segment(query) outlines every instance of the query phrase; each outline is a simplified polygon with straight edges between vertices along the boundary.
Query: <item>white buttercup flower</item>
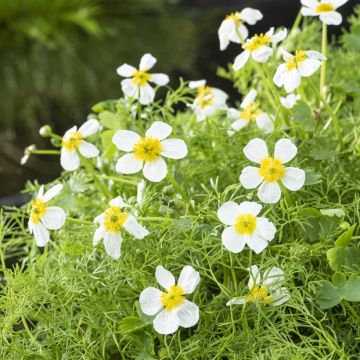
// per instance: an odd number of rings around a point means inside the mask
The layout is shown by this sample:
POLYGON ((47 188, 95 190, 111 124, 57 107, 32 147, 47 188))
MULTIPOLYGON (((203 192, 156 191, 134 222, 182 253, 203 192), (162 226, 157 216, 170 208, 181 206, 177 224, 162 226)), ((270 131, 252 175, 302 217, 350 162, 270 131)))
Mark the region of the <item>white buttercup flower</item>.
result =
POLYGON ((174 159, 179 159, 184 158, 187 154, 187 146, 183 140, 173 138, 165 139, 172 133, 172 127, 164 122, 155 121, 146 132, 144 138, 132 131, 126 130, 118 130, 114 135, 112 140, 119 150, 129 152, 120 158, 116 165, 116 171, 125 174, 133 174, 138 172, 143 168, 143 173, 146 179, 153 182, 159 182, 165 178, 167 173, 167 167, 163 157, 174 159))
POLYGON ((148 71, 157 63, 157 59, 148 53, 143 55, 140 61, 139 69, 127 64, 124 64, 117 68, 117 74, 127 78, 121 82, 123 92, 126 96, 138 99, 141 104, 146 105, 154 101, 155 93, 154 89, 150 86, 149 81, 159 86, 165 86, 169 81, 169 77, 165 74, 160 73, 150 74, 148 71))
POLYGON ((258 10, 251 8, 245 8, 241 11, 232 13, 225 18, 222 22, 219 28, 218 33, 220 44, 220 50, 225 50, 231 41, 232 42, 239 43, 245 40, 249 36, 248 30, 244 24, 255 25, 257 21, 261 20, 263 17, 262 13, 258 10))
POLYGON ((295 56, 289 53, 282 49, 280 49, 283 55, 283 60, 286 62, 278 66, 276 73, 273 78, 274 83, 279 87, 284 86, 285 90, 289 93, 293 92, 296 88, 300 86, 302 77, 308 77, 314 74, 321 66, 322 62, 326 60, 326 57, 320 53, 316 51, 304 51, 300 50, 296 51, 295 56))
POLYGON ((103 240, 105 249, 108 255, 115 259, 119 258, 121 254, 122 237, 121 232, 123 228, 137 239, 142 239, 150 233, 147 230, 139 224, 133 215, 123 211, 122 209, 130 206, 123 202, 122 198, 119 196, 109 202, 110 207, 94 219, 94 223, 99 223, 100 225, 95 232, 93 238, 93 244, 95 247, 102 238, 103 240))
POLYGON ((254 265, 249 268, 250 276, 248 283, 248 287, 250 291, 248 295, 244 297, 236 298, 231 299, 226 305, 228 306, 238 304, 243 304, 253 302, 267 304, 275 306, 279 306, 287 302, 290 298, 289 290, 281 285, 284 281, 284 273, 282 269, 275 267, 265 271, 262 277, 261 276, 258 266, 254 265))
POLYGON ((260 200, 265 203, 275 203, 279 201, 281 196, 281 189, 279 181, 288 189, 292 191, 297 191, 304 185, 305 179, 305 172, 301 169, 294 167, 285 167, 284 164, 292 160, 297 155, 297 148, 289 139, 281 139, 276 142, 275 146, 274 157, 269 157, 267 146, 264 140, 255 137, 244 147, 243 152, 248 159, 260 165, 260 168, 249 166, 244 168, 240 176, 240 181, 245 189, 253 189, 259 187, 257 195, 260 200))
POLYGON ((280 101, 283 106, 288 109, 292 109, 296 104, 299 99, 300 99, 300 95, 299 94, 295 95, 294 93, 291 93, 284 97, 281 97, 280 95, 280 101))
POLYGON ((149 316, 155 316, 153 323, 155 329, 158 333, 166 335, 174 333, 180 327, 188 328, 193 326, 199 321, 199 309, 197 305, 185 298, 185 295, 193 293, 200 280, 200 276, 198 272, 190 266, 185 266, 182 270, 177 284, 175 284, 175 279, 171 272, 161 266, 157 266, 155 275, 157 281, 165 290, 164 292, 154 287, 148 287, 141 292, 139 300, 141 309, 143 313, 149 316))
POLYGON ((246 201, 239 204, 230 201, 223 204, 218 210, 217 214, 220 221, 229 226, 222 232, 222 243, 228 250, 234 253, 240 253, 244 248, 245 244, 258 255, 262 251, 268 246, 268 242, 273 240, 276 230, 274 224, 264 217, 257 217, 263 207, 255 202, 246 201))
POLYGON ((324 23, 328 25, 340 25, 342 21, 342 15, 336 11, 339 7, 345 4, 349 0, 321 0, 320 2, 316 0, 301 0, 302 7, 301 12, 303 16, 319 16, 320 20, 324 23))
POLYGON ((52 187, 44 194, 44 185, 41 186, 35 199, 31 201, 30 218, 28 224, 28 229, 32 235, 33 232, 37 246, 43 247, 49 242, 49 234, 48 230, 57 230, 63 226, 66 219, 66 215, 64 210, 57 206, 48 206, 46 203, 56 196, 62 189, 63 185, 59 184, 52 187))
POLYGON ((79 129, 75 126, 68 130, 64 135, 62 140, 61 155, 60 161, 63 168, 69 171, 73 171, 79 168, 80 164, 80 158, 78 152, 83 156, 87 158, 91 158, 95 157, 99 155, 99 150, 92 144, 84 140, 86 138, 96 133, 100 129, 100 125, 98 121, 94 119, 92 119, 85 122, 79 129))
POLYGON ((193 103, 191 106, 195 113, 198 121, 203 121, 208 117, 214 115, 217 110, 221 110, 226 109, 226 102, 228 95, 223 91, 219 89, 208 86, 206 86, 206 80, 200 80, 196 81, 191 81, 188 86, 192 89, 196 89, 197 93, 193 103))
POLYGON ((255 35, 251 38, 246 41, 242 46, 244 51, 236 57, 234 63, 233 67, 235 71, 240 70, 246 63, 251 56, 254 61, 261 63, 266 63, 273 53, 273 46, 285 39, 287 33, 287 29, 281 30, 274 34, 274 28, 272 28, 264 34, 255 35))
POLYGON ((236 120, 231 124, 231 128, 236 131, 238 131, 246 126, 251 122, 255 122, 260 129, 266 133, 270 133, 274 131, 274 126, 272 121, 268 115, 260 109, 259 105, 255 101, 257 94, 256 90, 251 89, 240 105, 241 111, 232 108, 228 110, 227 114, 229 118, 236 120))

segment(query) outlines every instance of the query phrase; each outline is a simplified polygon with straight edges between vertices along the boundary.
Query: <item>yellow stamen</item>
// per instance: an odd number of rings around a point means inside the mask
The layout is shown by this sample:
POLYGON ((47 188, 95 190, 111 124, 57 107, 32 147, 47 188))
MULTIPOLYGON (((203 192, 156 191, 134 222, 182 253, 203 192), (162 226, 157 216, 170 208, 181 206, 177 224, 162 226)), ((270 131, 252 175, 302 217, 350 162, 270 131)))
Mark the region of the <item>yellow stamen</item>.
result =
POLYGON ((146 69, 142 70, 136 70, 133 75, 132 82, 132 83, 141 87, 143 87, 147 85, 149 80, 152 78, 152 75, 148 73, 146 69))
POLYGON ((316 8, 316 12, 320 14, 321 13, 331 12, 335 10, 335 8, 332 4, 328 3, 320 3, 316 8))
POLYGON ((226 20, 232 19, 237 27, 241 25, 243 21, 240 18, 237 14, 238 13, 232 13, 228 15, 227 15, 225 19, 226 20))
POLYGON ((169 291, 167 292, 163 292, 161 296, 161 302, 167 312, 169 312, 178 307, 184 302, 184 290, 181 286, 177 285, 172 285, 169 291))
POLYGON ((259 286, 256 286, 252 289, 250 293, 247 297, 247 302, 264 301, 265 303, 269 303, 272 299, 273 298, 269 295, 268 294, 268 288, 263 285, 259 286))
POLYGON ((256 225, 257 221, 255 216, 251 214, 242 214, 237 217, 235 223, 235 228, 237 232, 241 235, 249 235, 253 234, 256 228, 256 225))
POLYGON ((270 43, 271 41, 271 37, 267 35, 262 33, 263 34, 257 35, 257 34, 250 39, 246 41, 247 42, 243 45, 243 49, 251 52, 252 51, 258 50, 261 46, 264 46, 270 43))
POLYGON ((76 132, 66 139, 63 139, 62 142, 62 148, 63 146, 66 150, 71 151, 75 150, 81 145, 83 141, 83 137, 82 133, 78 132, 76 132))
POLYGON ((196 97, 197 101, 196 103, 199 107, 203 109, 207 107, 212 105, 213 104, 215 99, 213 95, 207 95, 209 96, 196 97))
POLYGON ((299 64, 307 59, 307 55, 306 55, 305 51, 299 50, 297 50, 295 54, 296 55, 292 57, 287 60, 286 61, 286 66, 289 71, 298 67, 299 64))
POLYGON ((36 199, 31 202, 31 212, 30 216, 31 220, 34 224, 38 224, 42 218, 45 214, 47 209, 47 206, 43 200, 39 199, 36 199))
POLYGON ((197 98, 204 97, 210 94, 212 94, 213 88, 209 86, 199 86, 197 89, 197 98))
POLYGON ((269 157, 265 157, 261 162, 259 172, 260 176, 263 177, 266 182, 274 182, 279 180, 284 177, 285 172, 285 168, 280 161, 280 160, 269 157))
POLYGON ((161 154, 163 149, 160 141, 158 138, 146 137, 142 138, 134 145, 133 150, 135 157, 140 160, 147 162, 152 162, 158 159, 158 158, 161 154))
POLYGON ((251 102, 251 103, 244 107, 240 114, 241 118, 247 121, 256 121, 256 118, 261 114, 261 110, 259 108, 258 104, 254 102, 251 102))
POLYGON ((128 214, 121 212, 121 208, 116 206, 112 206, 106 210, 104 219, 103 224, 104 227, 107 232, 116 233, 120 231, 123 225, 126 221, 128 217, 128 214))

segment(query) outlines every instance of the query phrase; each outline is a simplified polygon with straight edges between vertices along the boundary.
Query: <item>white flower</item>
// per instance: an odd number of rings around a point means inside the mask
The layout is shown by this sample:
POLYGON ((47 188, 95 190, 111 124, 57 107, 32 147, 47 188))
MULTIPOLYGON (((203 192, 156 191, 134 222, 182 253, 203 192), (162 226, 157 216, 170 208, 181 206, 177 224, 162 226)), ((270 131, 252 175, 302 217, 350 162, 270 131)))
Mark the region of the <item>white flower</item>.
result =
POLYGON ((138 99, 141 104, 146 105, 154 101, 155 93, 154 89, 150 86, 149 81, 159 86, 165 86, 169 81, 169 77, 165 74, 160 73, 152 74, 148 72, 156 63, 157 59, 148 53, 143 55, 140 61, 139 69, 127 64, 124 64, 117 68, 117 75, 128 78, 121 81, 122 90, 126 96, 138 99))
POLYGON ((245 189, 253 189, 259 186, 257 195, 260 200, 265 203, 274 203, 278 202, 281 196, 281 188, 278 182, 280 181, 287 189, 293 191, 299 190, 304 185, 305 179, 305 172, 301 169, 293 167, 287 167, 283 166, 297 155, 297 148, 289 139, 281 139, 276 142, 275 146, 274 157, 269 157, 267 146, 263 139, 255 138, 248 143, 243 150, 246 157, 250 160, 260 165, 260 168, 248 166, 243 169, 239 179, 245 189))
POLYGON ((136 200, 138 205, 141 205, 143 203, 144 197, 143 193, 144 193, 145 186, 146 184, 144 180, 142 180, 138 183, 137 188, 137 195, 136 200))
POLYGON ((197 94, 191 107, 192 107, 196 115, 198 121, 203 121, 208 117, 214 115, 217 110, 222 110, 226 108, 226 101, 228 97, 226 93, 219 89, 208 86, 206 86, 206 80, 199 80, 197 81, 191 81, 189 84, 189 88, 197 90, 197 94))
POLYGON ((251 8, 245 8, 241 11, 232 13, 225 18, 222 22, 218 31, 219 40, 220 42, 220 50, 225 50, 231 41, 232 42, 239 43, 247 39, 248 35, 248 30, 244 24, 245 23, 252 25, 255 25, 257 21, 261 20, 263 17, 262 13, 258 10, 251 8))
POLYGON ((340 13, 336 11, 339 7, 345 4, 349 0, 321 0, 320 2, 316 0, 301 0, 302 7, 301 10, 302 15, 307 16, 319 16, 321 21, 328 25, 340 25, 342 21, 342 17, 340 13))
POLYGON ((199 310, 197 305, 185 298, 185 295, 193 293, 200 280, 200 274, 190 266, 185 266, 182 270, 177 285, 175 283, 175 279, 171 272, 161 266, 157 266, 155 275, 157 281, 165 290, 164 292, 154 287, 148 287, 141 292, 139 300, 142 312, 150 317, 156 315, 153 321, 154 328, 158 333, 166 335, 174 333, 180 326, 186 328, 194 326, 199 321, 199 310))
POLYGON ((245 297, 231 299, 226 305, 228 306, 236 304, 244 304, 250 302, 258 302, 275 306, 279 306, 287 302, 290 298, 289 290, 285 287, 281 287, 284 280, 284 272, 279 268, 275 267, 265 271, 262 278, 258 266, 254 265, 247 269, 250 271, 250 277, 248 282, 248 286, 250 293, 245 297))
POLYGON ((79 168, 80 164, 80 160, 79 153, 83 156, 87 158, 92 158, 98 156, 99 150, 92 144, 84 140, 86 138, 96 133, 100 129, 100 125, 98 121, 94 119, 92 119, 85 122, 79 129, 75 126, 68 130, 64 135, 62 141, 61 156, 60 161, 63 168, 68 171, 73 171, 79 168))
POLYGON ((66 214, 62 208, 55 206, 49 206, 45 204, 58 194, 63 189, 63 185, 59 184, 50 188, 44 195, 44 185, 41 186, 35 199, 31 201, 30 218, 28 224, 28 229, 32 235, 33 232, 37 246, 43 247, 49 242, 49 234, 48 230, 57 230, 64 225, 66 218, 66 214))
POLYGON ((229 226, 222 232, 222 243, 228 250, 234 253, 240 253, 244 248, 245 244, 257 254, 261 253, 268 245, 268 244, 274 237, 276 230, 274 224, 264 217, 257 217, 263 207, 255 202, 250 202, 246 201, 239 204, 230 201, 223 204, 218 210, 217 214, 220 221, 229 226))
POLYGON ((30 145, 24 149, 24 154, 22 158, 20 159, 20 163, 21 165, 25 165, 30 157, 32 152, 32 151, 36 150, 36 145, 32 144, 33 145, 30 145))
POLYGON ((299 99, 300 99, 300 94, 296 95, 293 93, 291 93, 284 97, 281 97, 280 95, 280 101, 283 106, 288 109, 292 109, 296 104, 299 99))
POLYGON ((155 121, 145 133, 145 137, 141 137, 136 132, 125 130, 118 130, 114 135, 112 140, 119 150, 129 152, 119 159, 116 165, 116 171, 125 174, 133 174, 138 172, 143 168, 143 173, 146 179, 153 182, 159 182, 165 178, 167 173, 167 167, 163 157, 174 159, 179 159, 184 158, 187 154, 187 146, 183 140, 173 138, 165 139, 172 133, 172 127, 164 122, 155 121))
POLYGON ((246 41, 241 47, 245 50, 236 57, 234 63, 233 67, 235 71, 240 70, 246 63, 251 55, 252 59, 257 62, 264 63, 271 57, 273 53, 273 49, 270 45, 274 46, 278 43, 285 39, 287 33, 287 29, 281 30, 274 34, 274 28, 272 28, 264 34, 256 35, 246 41))
POLYGON ((257 94, 256 90, 251 89, 240 105, 241 111, 231 108, 229 109, 227 114, 229 118, 236 120, 231 124, 231 128, 236 131, 238 131, 249 124, 251 122, 255 122, 260 129, 266 133, 270 133, 274 131, 274 126, 272 121, 268 115, 260 109, 258 104, 255 101, 257 94))
POLYGON ((122 198, 119 196, 109 202, 110 207, 94 219, 94 223, 99 223, 100 225, 95 232, 93 238, 93 246, 96 246, 101 239, 103 239, 105 249, 108 255, 117 260, 121 254, 121 249, 122 239, 121 232, 123 228, 137 239, 142 239, 150 233, 147 230, 139 224, 133 215, 123 211, 123 208, 130 206, 123 202, 122 198))
POLYGON ((293 92, 296 88, 300 86, 302 77, 308 77, 315 73, 326 59, 326 57, 320 53, 316 51, 304 51, 300 50, 296 51, 295 56, 289 53, 282 49, 280 49, 283 55, 283 60, 286 62, 278 66, 276 73, 273 78, 274 83, 279 87, 285 86, 284 87, 288 94, 289 93, 293 92))

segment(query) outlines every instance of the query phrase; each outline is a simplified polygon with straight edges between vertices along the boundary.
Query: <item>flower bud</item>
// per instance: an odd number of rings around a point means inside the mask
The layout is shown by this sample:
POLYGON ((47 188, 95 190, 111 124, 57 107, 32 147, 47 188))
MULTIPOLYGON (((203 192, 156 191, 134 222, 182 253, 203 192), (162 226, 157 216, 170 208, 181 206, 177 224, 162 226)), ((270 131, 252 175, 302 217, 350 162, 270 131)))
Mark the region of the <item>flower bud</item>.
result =
POLYGON ((50 136, 52 132, 52 128, 48 125, 47 125, 40 127, 39 134, 43 137, 48 137, 50 136))

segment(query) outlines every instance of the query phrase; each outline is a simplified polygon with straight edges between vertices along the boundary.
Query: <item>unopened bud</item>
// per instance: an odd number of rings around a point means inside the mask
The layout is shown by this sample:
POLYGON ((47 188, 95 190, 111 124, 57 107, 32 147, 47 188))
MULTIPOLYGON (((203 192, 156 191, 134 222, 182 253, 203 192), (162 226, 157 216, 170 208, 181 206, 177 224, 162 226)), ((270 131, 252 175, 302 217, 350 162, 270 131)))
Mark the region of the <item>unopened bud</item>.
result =
POLYGON ((31 151, 36 150, 36 145, 32 144, 24 149, 24 154, 20 161, 21 166, 22 165, 25 165, 27 162, 31 154, 31 151))
POLYGON ((338 226, 343 230, 346 230, 350 228, 350 224, 348 222, 345 221, 343 222, 338 226))
POLYGON ((48 125, 47 125, 40 127, 39 134, 43 137, 48 137, 50 136, 52 132, 52 128, 48 125))

